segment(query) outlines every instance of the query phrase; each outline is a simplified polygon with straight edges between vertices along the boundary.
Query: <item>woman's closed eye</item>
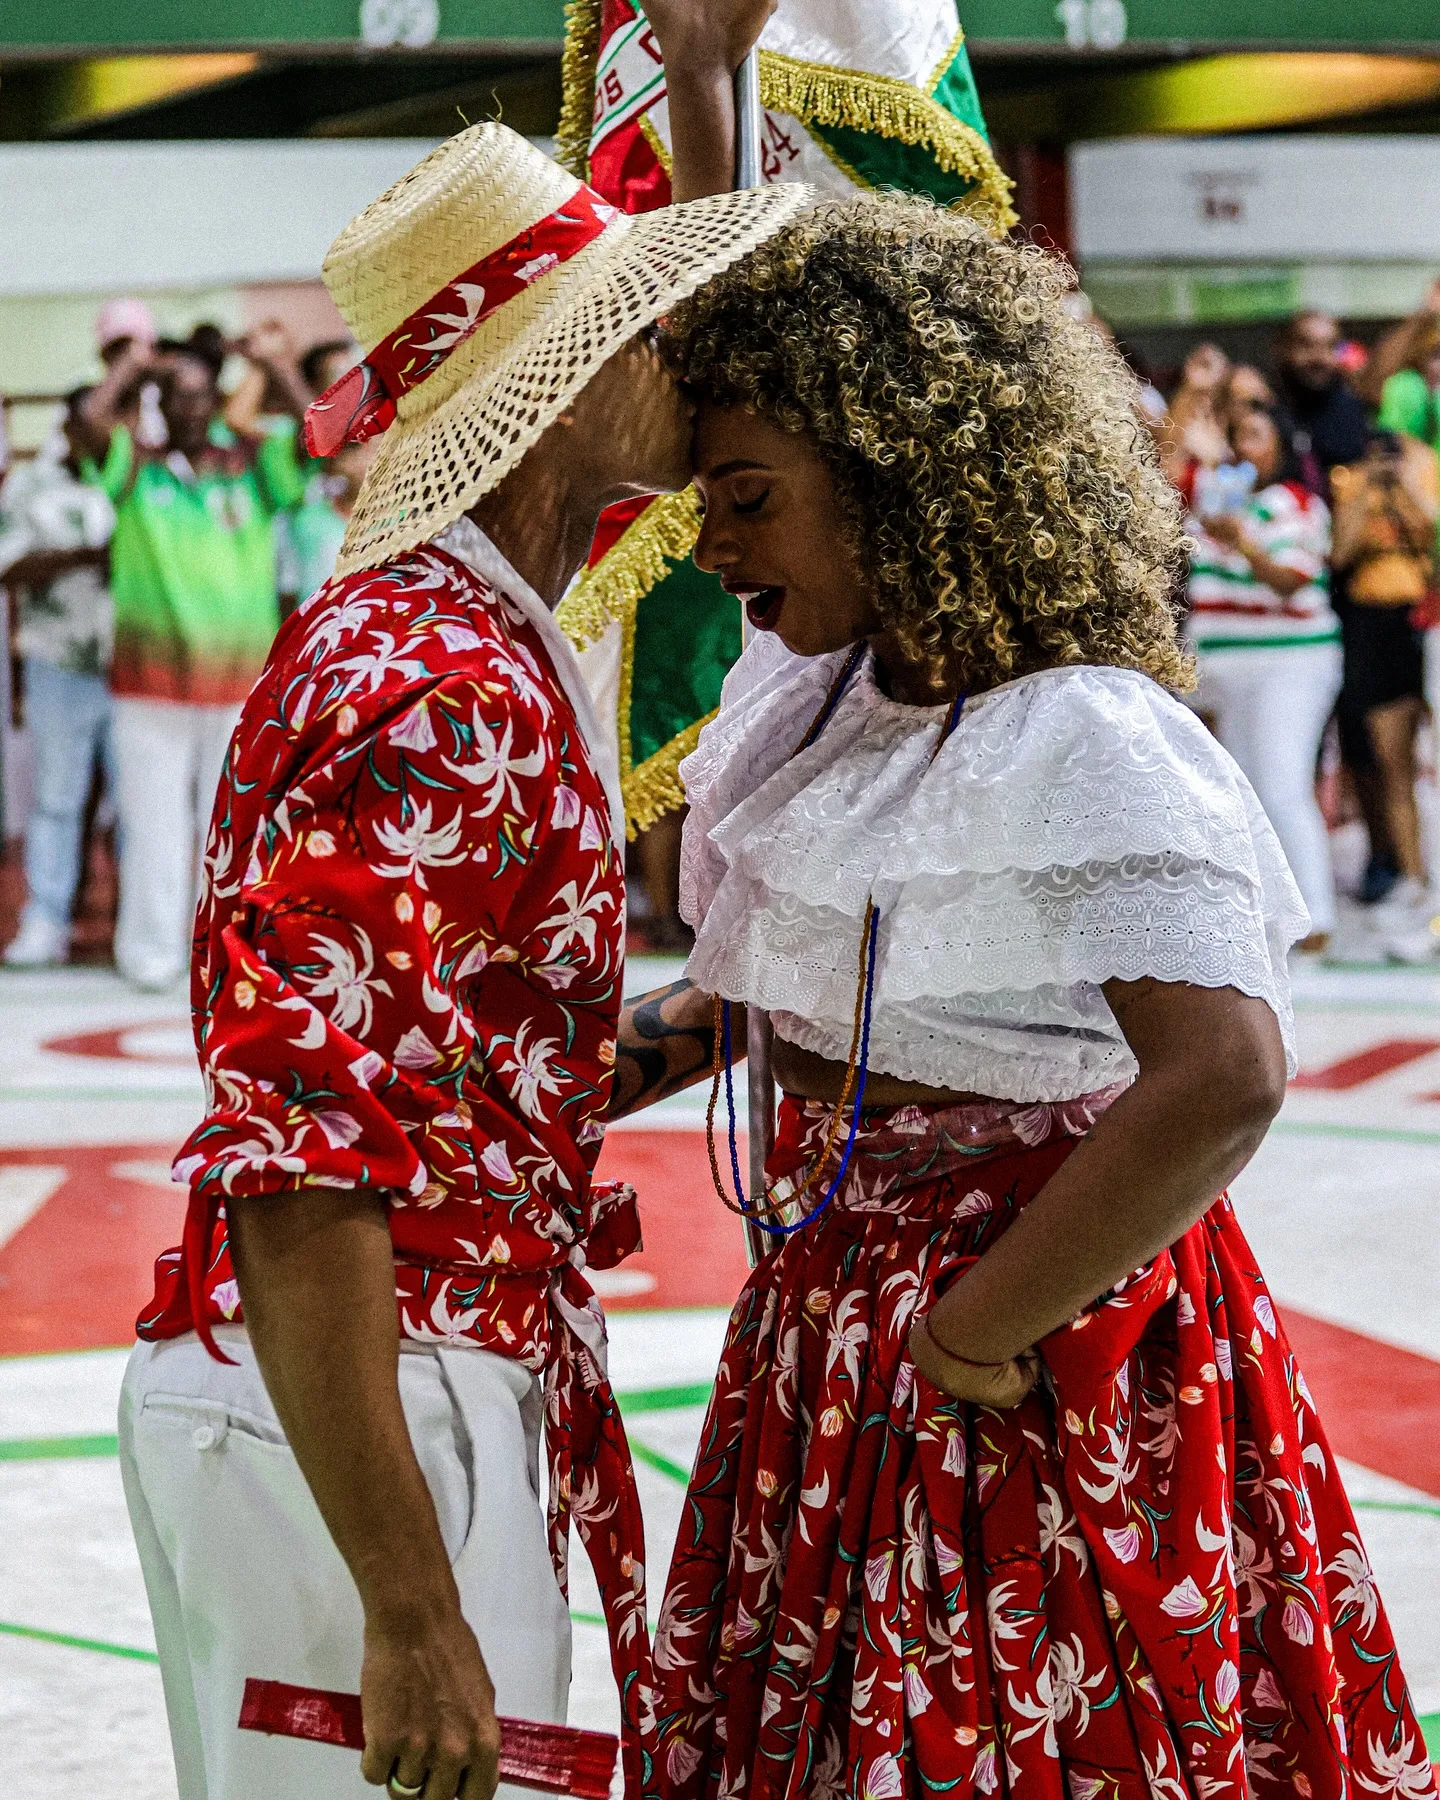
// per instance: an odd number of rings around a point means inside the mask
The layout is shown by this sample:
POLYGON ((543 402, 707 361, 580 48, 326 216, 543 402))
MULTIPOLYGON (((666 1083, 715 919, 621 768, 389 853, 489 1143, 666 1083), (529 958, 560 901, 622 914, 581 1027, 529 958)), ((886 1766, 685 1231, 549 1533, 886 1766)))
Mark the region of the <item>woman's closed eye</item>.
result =
POLYGON ((753 498, 742 500, 736 498, 733 508, 737 514, 746 515, 752 515, 759 512, 768 498, 771 491, 768 487, 753 498))

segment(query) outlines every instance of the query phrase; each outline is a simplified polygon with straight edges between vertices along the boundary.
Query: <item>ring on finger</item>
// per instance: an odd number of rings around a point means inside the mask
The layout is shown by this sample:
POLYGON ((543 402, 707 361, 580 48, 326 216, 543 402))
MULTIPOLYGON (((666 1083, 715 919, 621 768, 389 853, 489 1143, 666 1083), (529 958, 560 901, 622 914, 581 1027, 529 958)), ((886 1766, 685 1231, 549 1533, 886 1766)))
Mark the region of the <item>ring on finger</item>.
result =
POLYGON ((395 1800, 418 1800, 423 1793, 426 1780, 424 1775, 418 1784, 412 1786, 401 1782, 396 1774, 392 1772, 386 1783, 387 1793, 395 1800))

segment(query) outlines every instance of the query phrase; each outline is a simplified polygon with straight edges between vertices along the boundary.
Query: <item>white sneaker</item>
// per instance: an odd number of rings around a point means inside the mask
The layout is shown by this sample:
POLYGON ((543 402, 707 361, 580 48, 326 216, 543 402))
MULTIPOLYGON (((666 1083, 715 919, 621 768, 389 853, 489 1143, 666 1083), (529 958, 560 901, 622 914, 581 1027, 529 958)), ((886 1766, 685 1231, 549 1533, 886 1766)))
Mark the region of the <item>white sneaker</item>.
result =
POLYGON ((1392 927, 1383 940, 1383 948, 1389 960, 1412 967, 1431 966, 1440 962, 1440 911, 1435 911, 1436 901, 1430 899, 1430 916, 1414 916, 1408 925, 1392 927))
POLYGON ((5 966, 13 968, 37 968, 61 965, 66 961, 69 947, 70 928, 60 926, 30 906, 24 913, 18 933, 5 950, 3 958, 5 966))
POLYGON ((178 985, 185 974, 184 970, 143 969, 122 968, 118 971, 132 987, 141 993, 150 994, 168 993, 178 985))
POLYGON ((1367 909, 1370 919, 1377 924, 1391 925, 1413 922, 1419 917, 1426 917, 1436 908, 1431 889, 1415 877, 1402 877, 1383 900, 1367 909))

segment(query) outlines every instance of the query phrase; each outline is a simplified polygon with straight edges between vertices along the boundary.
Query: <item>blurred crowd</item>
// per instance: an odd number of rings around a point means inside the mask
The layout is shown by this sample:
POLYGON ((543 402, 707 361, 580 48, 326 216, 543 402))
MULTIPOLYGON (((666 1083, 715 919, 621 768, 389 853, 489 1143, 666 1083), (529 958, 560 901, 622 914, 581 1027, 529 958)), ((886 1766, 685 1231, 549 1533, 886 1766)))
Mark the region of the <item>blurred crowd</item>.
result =
POLYGON ((282 619, 330 576, 369 451, 350 448, 325 465, 306 458, 298 431, 304 408, 359 358, 350 341, 321 342, 300 355, 284 327, 268 322, 238 341, 205 324, 182 340, 162 338, 145 303, 121 298, 104 305, 95 320, 100 379, 67 395, 53 434, 34 458, 16 461, 0 487, 0 575, 11 601, 11 642, 19 662, 14 711, 27 727, 32 761, 31 799, 24 835, 25 902, 3 961, 11 967, 46 966, 68 958, 86 827, 100 795, 113 820, 119 886, 113 953, 120 973, 142 990, 167 989, 187 971, 198 856, 229 737, 282 619))
POLYGON ((1167 403, 1147 384, 1146 406, 1168 473, 1187 502, 1192 547, 1185 626, 1199 669, 1195 705, 1250 778, 1285 848, 1311 914, 1312 934, 1301 949, 1327 950, 1338 922, 1334 829, 1352 818, 1363 824, 1367 851, 1351 883, 1378 949, 1393 961, 1440 962, 1440 900, 1433 890, 1418 787, 1422 742, 1430 746, 1440 651, 1440 282, 1420 310, 1367 349, 1346 339, 1337 320, 1317 310, 1300 313, 1279 329, 1268 368, 1234 363, 1212 343, 1191 350, 1167 403))
MULTIPOLYGON (((0 487, 0 577, 10 598, 16 713, 28 728, 33 778, 24 838, 25 902, 4 963, 33 968, 67 960, 87 829, 97 814, 112 817, 119 879, 113 955, 121 974, 142 989, 167 989, 186 971, 198 852, 229 735, 281 621, 330 575, 370 450, 351 447, 324 465, 305 456, 297 429, 305 407, 359 357, 350 341, 322 341, 302 353, 274 321, 235 341, 203 324, 182 341, 163 338, 143 301, 107 302, 95 320, 100 379, 66 397, 59 423, 37 456, 14 463, 0 487)), ((1363 828, 1366 850, 1347 880, 1384 954, 1405 963, 1440 962, 1440 914, 1417 787, 1440 671, 1440 281, 1422 308, 1365 351, 1323 312, 1303 312, 1278 331, 1267 367, 1232 362, 1214 343, 1195 346, 1166 394, 1144 382, 1144 415, 1188 510, 1192 555, 1184 611, 1199 678, 1194 704, 1250 777, 1282 841, 1312 916, 1307 951, 1325 951, 1337 926, 1336 826, 1363 828)), ((673 894, 654 894, 654 925, 675 924, 673 894)))

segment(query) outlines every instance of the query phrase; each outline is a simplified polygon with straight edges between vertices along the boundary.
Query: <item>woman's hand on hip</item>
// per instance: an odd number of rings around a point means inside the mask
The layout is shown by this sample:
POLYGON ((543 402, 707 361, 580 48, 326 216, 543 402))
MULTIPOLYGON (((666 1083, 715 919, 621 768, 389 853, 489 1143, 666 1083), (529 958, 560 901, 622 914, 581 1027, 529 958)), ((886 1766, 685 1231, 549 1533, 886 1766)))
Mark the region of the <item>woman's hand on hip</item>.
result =
POLYGON ((919 1373, 951 1398, 999 1410, 1009 1410, 1019 1405, 1037 1385, 1041 1367, 1039 1354, 1032 1350, 998 1363, 974 1363, 947 1353, 929 1331, 926 1317, 914 1323, 909 1336, 909 1352, 919 1373))

